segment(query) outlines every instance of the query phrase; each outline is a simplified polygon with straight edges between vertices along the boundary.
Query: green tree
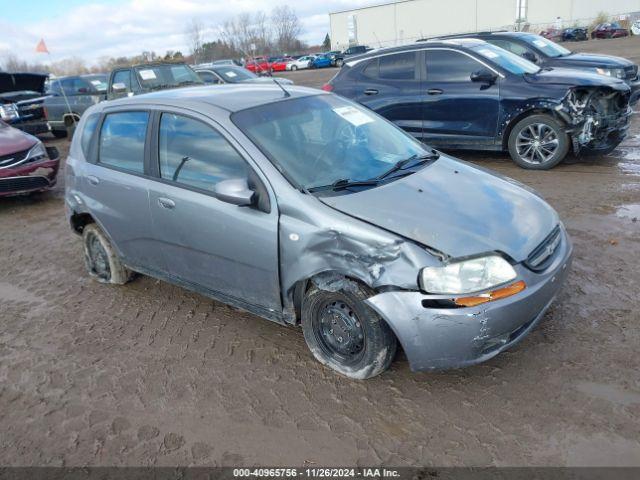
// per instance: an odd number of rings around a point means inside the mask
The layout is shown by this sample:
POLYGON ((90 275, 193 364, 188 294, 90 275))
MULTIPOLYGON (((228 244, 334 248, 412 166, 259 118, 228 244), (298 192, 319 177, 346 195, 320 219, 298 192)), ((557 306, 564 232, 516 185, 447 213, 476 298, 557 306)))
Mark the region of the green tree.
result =
POLYGON ((331 49, 331 40, 329 34, 327 33, 324 40, 322 45, 324 50, 328 50, 327 51, 331 49))

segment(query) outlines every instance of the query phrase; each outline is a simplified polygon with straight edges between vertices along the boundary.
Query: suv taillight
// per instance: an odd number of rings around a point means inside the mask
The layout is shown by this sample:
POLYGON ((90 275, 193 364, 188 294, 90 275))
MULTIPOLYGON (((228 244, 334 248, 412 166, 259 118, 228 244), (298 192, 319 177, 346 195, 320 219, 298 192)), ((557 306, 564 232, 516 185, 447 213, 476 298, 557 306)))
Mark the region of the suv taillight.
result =
POLYGON ((323 91, 332 92, 334 88, 330 83, 329 83, 322 85, 322 89, 323 91))

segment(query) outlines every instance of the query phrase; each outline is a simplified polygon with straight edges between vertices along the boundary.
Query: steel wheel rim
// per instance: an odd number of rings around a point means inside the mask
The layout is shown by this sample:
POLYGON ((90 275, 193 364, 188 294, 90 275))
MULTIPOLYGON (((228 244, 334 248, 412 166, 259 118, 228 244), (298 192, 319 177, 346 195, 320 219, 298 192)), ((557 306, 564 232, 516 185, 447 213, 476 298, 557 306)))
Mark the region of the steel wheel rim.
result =
POLYGON ((110 267, 107 253, 99 239, 94 235, 90 235, 87 242, 87 250, 90 261, 90 269, 100 278, 106 280, 110 279, 110 267))
POLYGON ((365 332, 361 322, 351 307, 341 299, 334 299, 325 302, 321 305, 314 317, 313 331, 319 346, 325 355, 343 365, 350 365, 357 364, 365 354, 365 332))
POLYGON ((516 148, 519 158, 530 164, 541 165, 551 160, 557 152, 560 146, 558 136, 555 130, 547 124, 543 123, 535 123, 526 127, 519 132, 516 139, 516 148))

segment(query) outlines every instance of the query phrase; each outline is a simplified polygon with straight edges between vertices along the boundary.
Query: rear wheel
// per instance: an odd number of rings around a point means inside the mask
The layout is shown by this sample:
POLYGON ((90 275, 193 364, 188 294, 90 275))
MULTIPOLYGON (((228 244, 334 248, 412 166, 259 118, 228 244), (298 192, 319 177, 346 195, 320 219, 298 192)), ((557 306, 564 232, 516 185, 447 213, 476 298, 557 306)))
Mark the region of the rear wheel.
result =
POLYGON ((83 230, 83 236, 85 265, 90 275, 98 281, 102 283, 108 283, 121 285, 127 283, 132 277, 133 273, 122 264, 115 250, 104 233, 94 222, 85 226, 83 230))
POLYGON ((312 286, 305 296, 302 308, 302 326, 305 339, 309 348, 317 360, 345 376, 355 379, 365 379, 373 377, 381 373, 389 367, 396 353, 397 343, 395 336, 383 319, 363 301, 372 294, 364 287, 347 279, 345 286, 337 291, 328 291, 312 286))
POLYGON ((295 71, 299 68, 295 65, 293 65, 291 68, 292 71, 295 71))
POLYGON ((568 152, 570 144, 568 135, 563 130, 561 125, 551 116, 544 114, 528 116, 517 123, 510 133, 508 144, 509 152, 514 162, 524 169, 544 170, 551 169, 564 159, 568 152))

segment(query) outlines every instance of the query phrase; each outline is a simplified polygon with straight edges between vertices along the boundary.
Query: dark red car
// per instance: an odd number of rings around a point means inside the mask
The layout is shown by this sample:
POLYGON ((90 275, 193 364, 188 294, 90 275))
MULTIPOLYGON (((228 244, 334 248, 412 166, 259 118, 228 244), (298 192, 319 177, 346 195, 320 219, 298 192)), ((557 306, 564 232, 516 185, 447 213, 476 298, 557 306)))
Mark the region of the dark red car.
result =
POLYGON ((557 42, 562 42, 564 38, 563 37, 563 30, 562 30, 555 28, 550 28, 548 29, 540 32, 540 36, 541 36, 549 40, 557 42))
POLYGON ((259 75, 263 74, 269 74, 271 71, 271 65, 266 57, 256 57, 253 59, 246 62, 245 68, 254 73, 259 75))
POLYGON ((59 168, 59 155, 57 149, 52 147, 46 149, 41 141, 34 137, 10 126, 0 120, 0 196, 6 196, 29 193, 46 190, 54 186, 59 168))
POLYGON ((625 37, 629 35, 629 31, 616 22, 611 23, 605 23, 597 25, 594 29, 591 34, 591 39, 603 39, 625 37))

